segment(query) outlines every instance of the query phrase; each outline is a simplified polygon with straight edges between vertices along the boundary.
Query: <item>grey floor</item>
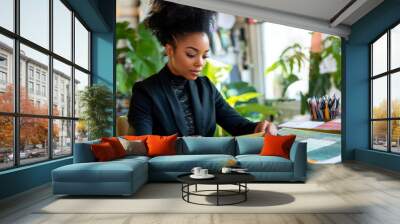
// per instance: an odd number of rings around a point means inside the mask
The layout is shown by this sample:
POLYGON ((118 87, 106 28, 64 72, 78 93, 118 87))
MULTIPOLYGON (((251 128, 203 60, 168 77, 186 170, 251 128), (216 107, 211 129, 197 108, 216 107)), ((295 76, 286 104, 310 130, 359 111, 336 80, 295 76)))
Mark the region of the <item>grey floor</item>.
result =
POLYGON ((227 223, 231 224, 286 223, 363 223, 396 224, 400 223, 400 174, 357 163, 348 163, 332 165, 310 165, 308 183, 317 183, 347 201, 362 201, 366 204, 361 213, 353 214, 239 214, 119 214, 39 214, 33 213, 37 208, 54 200, 49 184, 7 199, 0 202, 0 223, 27 223, 31 224, 70 223, 82 223, 87 224, 91 223, 124 224, 132 223, 145 224, 174 224, 185 223, 212 224, 227 223))

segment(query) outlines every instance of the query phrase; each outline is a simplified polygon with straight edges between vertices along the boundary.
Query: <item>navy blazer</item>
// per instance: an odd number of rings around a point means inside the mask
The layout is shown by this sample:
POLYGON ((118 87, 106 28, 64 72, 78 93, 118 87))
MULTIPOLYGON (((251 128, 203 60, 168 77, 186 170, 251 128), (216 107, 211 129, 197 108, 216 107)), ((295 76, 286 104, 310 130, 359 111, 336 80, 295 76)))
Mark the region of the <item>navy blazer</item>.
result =
MULTIPOLYGON (((182 108, 172 89, 169 76, 171 73, 167 66, 166 66, 156 74, 142 81, 135 83, 132 89, 132 96, 128 116, 129 125, 135 129, 135 135, 144 135, 148 134, 163 135, 171 135, 176 133, 180 136, 187 136, 188 132, 182 108)), ((253 133, 257 124, 243 117, 231 107, 225 101, 219 92, 205 75, 194 80, 188 80, 189 92, 193 110, 195 129, 195 135, 208 136, 213 136, 216 128, 216 124, 218 124, 233 136, 253 133)))

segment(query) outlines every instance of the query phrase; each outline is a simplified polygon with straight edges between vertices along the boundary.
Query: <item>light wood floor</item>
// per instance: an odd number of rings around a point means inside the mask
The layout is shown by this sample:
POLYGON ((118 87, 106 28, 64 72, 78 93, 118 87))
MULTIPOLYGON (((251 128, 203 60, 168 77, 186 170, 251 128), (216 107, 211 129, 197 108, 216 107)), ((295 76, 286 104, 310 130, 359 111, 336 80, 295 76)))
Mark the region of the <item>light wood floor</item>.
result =
POLYGON ((43 186, 0 202, 0 223, 26 223, 30 224, 71 223, 79 223, 90 224, 94 223, 115 224, 181 224, 215 224, 226 223, 230 224, 289 223, 302 223, 306 224, 321 223, 359 223, 400 224, 400 174, 387 171, 358 163, 347 163, 335 165, 310 165, 308 183, 316 183, 335 193, 349 203, 353 201, 362 202, 367 205, 362 209, 361 213, 353 214, 235 214, 115 214, 37 214, 32 212, 37 208, 54 200, 49 185, 43 186))

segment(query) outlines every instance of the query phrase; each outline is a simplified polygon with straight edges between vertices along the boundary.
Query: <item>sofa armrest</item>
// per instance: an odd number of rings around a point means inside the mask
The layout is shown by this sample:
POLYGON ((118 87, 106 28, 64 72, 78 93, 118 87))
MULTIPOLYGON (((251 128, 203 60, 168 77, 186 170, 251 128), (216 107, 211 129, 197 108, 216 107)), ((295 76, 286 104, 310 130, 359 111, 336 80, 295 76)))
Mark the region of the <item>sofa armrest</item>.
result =
POLYGON ((95 162, 96 160, 91 150, 91 145, 100 143, 100 140, 93 140, 95 141, 91 141, 79 143, 75 143, 74 146, 73 159, 73 163, 78 163, 95 162))
POLYGON ((300 142, 296 141, 292 146, 290 153, 290 159, 293 163, 294 169, 293 174, 294 172, 294 180, 297 181, 304 181, 306 180, 307 160, 307 143, 305 142, 300 142))

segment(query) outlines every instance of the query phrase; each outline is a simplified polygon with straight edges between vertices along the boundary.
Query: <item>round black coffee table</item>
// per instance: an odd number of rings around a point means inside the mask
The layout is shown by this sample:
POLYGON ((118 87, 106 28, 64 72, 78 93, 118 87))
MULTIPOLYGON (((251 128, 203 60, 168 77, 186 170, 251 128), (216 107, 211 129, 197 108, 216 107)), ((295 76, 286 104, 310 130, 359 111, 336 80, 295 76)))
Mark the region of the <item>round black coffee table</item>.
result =
POLYGON ((177 180, 182 183, 182 199, 187 202, 190 203, 202 205, 217 205, 217 206, 238 204, 247 200, 247 193, 249 190, 246 184, 255 180, 255 178, 253 175, 246 173, 231 173, 225 174, 219 173, 213 174, 215 177, 211 179, 194 179, 190 177, 191 173, 186 174, 178 175, 177 180), (197 203, 190 200, 190 196, 216 197, 216 204, 207 204, 197 203), (221 197, 229 197, 232 196, 241 196, 239 200, 229 203, 220 203, 221 197), (196 185, 216 185, 216 190, 198 190, 196 185), (220 185, 234 185, 238 186, 237 190, 228 190, 220 189, 220 185), (190 191, 190 186, 194 186, 192 185, 196 186, 194 191, 190 191), (215 194, 206 194, 204 193, 215 192, 215 194))

